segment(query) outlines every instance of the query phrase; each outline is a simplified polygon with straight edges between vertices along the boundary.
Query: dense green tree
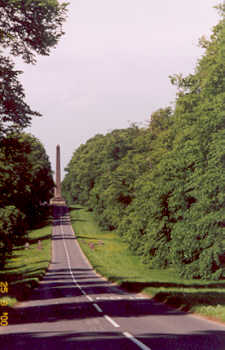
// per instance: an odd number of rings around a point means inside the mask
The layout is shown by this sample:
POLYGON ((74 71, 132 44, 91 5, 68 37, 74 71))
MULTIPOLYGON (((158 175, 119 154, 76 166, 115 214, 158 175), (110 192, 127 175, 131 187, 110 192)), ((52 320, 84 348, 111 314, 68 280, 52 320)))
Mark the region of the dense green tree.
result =
POLYGON ((174 111, 170 108, 160 109, 153 113, 148 127, 117 130, 101 137, 101 149, 98 144, 99 138, 93 138, 75 152, 68 169, 68 174, 65 179, 65 190, 73 189, 76 191, 79 187, 76 198, 94 209, 101 225, 106 228, 116 228, 118 233, 128 242, 131 249, 141 256, 150 267, 173 267, 183 276, 190 278, 220 279, 225 273, 224 253, 225 239, 225 117, 225 2, 218 6, 222 19, 214 28, 210 39, 201 38, 200 45, 205 49, 205 53, 198 62, 194 73, 185 77, 179 74, 170 77, 172 83, 178 88, 174 111))
POLYGON ((3 139, 0 143, 0 207, 3 207, 13 205, 26 215, 27 221, 31 224, 38 220, 44 203, 49 201, 53 194, 53 189, 54 185, 52 175, 51 167, 43 146, 36 138, 28 134, 14 134, 3 139))
POLYGON ((14 56, 20 56, 27 63, 35 64, 37 55, 49 55, 51 48, 55 47, 63 33, 62 25, 66 17, 66 3, 60 3, 56 0, 0 0, 0 256, 3 263, 5 253, 10 251, 15 243, 26 234, 27 227, 33 225, 42 218, 45 213, 45 205, 53 195, 53 182, 50 164, 44 149, 40 142, 33 136, 21 133, 21 130, 29 125, 33 116, 40 116, 40 113, 33 111, 25 101, 25 95, 23 87, 19 81, 19 76, 22 72, 16 70, 12 58, 14 56))
POLYGON ((70 200, 77 199, 81 204, 85 204, 94 209, 98 215, 99 221, 103 226, 113 228, 118 226, 119 214, 122 215, 122 213, 131 202, 133 197, 133 191, 132 186, 139 173, 148 169, 149 165, 148 160, 145 156, 145 152, 149 150, 149 135, 146 131, 135 126, 131 126, 130 128, 122 130, 116 130, 104 136, 98 135, 91 139, 84 145, 83 145, 75 152, 67 169, 68 172, 63 183, 63 189, 65 197, 70 200))
POLYGON ((23 238, 26 232, 25 215, 19 210, 14 206, 7 206, 0 209, 0 262, 7 254, 11 252, 13 245, 19 241, 23 238))
POLYGON ((36 54, 45 55, 49 55, 51 48, 55 46, 60 38, 63 34, 62 27, 66 14, 66 3, 59 4, 57 0, 45 0, 41 1, 33 0, 0 0, 0 137, 11 131, 25 127, 30 124, 32 116, 40 116, 40 113, 31 110, 25 101, 25 94, 22 86, 18 78, 21 71, 15 70, 13 60, 5 55, 8 51, 12 56, 20 56, 27 63, 36 63, 36 54))
POLYGON ((21 72, 14 69, 14 65, 10 59, 0 56, 0 137, 9 133, 12 129, 15 130, 23 128, 29 125, 31 120, 32 116, 40 116, 40 114, 31 110, 30 108, 24 100, 25 94, 22 86, 18 79, 18 76, 21 72))
POLYGON ((0 263, 4 264, 5 260, 10 253, 15 244, 22 243, 27 234, 27 229, 33 226, 46 218, 46 215, 49 215, 49 210, 47 204, 53 195, 54 184, 50 164, 44 148, 38 139, 29 134, 19 133, 9 135, 0 140, 0 263))
POLYGON ((55 47, 63 33, 62 25, 65 20, 67 3, 60 3, 56 0, 0 0, 0 43, 3 48, 9 48, 12 56, 20 56, 28 63, 35 63, 36 59, 35 54, 45 55, 49 55, 51 47, 55 47))

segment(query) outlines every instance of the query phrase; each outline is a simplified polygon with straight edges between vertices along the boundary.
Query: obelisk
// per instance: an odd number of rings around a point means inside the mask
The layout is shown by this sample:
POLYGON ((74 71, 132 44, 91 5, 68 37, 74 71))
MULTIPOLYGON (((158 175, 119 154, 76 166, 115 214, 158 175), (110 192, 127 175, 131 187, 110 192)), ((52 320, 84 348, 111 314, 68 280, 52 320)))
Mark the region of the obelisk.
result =
POLYGON ((57 145, 56 148, 56 177, 55 190, 54 197, 51 201, 50 203, 53 205, 65 205, 65 201, 62 197, 61 190, 61 174, 60 157, 60 145, 57 145))
POLYGON ((60 145, 57 145, 56 148, 56 186, 55 197, 56 199, 60 199, 62 198, 61 193, 61 175, 60 158, 60 145))

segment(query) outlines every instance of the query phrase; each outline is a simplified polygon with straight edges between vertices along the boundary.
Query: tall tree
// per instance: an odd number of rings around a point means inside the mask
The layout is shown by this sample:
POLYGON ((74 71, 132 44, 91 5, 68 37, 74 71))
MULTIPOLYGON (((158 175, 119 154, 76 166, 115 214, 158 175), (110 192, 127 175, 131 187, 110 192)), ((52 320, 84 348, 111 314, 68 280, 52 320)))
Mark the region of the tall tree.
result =
POLYGON ((0 208, 3 207, 13 205, 19 209, 26 215, 31 223, 34 219, 38 219, 39 211, 43 203, 49 201, 53 194, 53 189, 54 185, 50 163, 43 146, 36 138, 28 134, 15 134, 4 138, 0 143, 0 208))
POLYGON ((202 38, 199 42, 206 52, 198 62, 194 73, 184 77, 180 74, 171 77, 172 83, 177 85, 178 91, 174 112, 170 108, 160 109, 152 114, 149 127, 145 130, 116 130, 101 138, 101 143, 97 144, 97 137, 87 142, 80 151, 75 153, 69 166, 65 189, 74 188, 73 184, 82 184, 79 189, 78 200, 85 198, 84 202, 95 209, 100 224, 104 227, 114 226, 122 237, 128 242, 131 249, 143 257, 150 267, 172 267, 186 278, 218 279, 225 276, 225 261, 224 257, 225 235, 225 110, 225 0, 218 7, 222 18, 214 28, 209 40, 202 38))
POLYGON ((4 264, 5 259, 15 243, 19 243, 27 233, 27 228, 32 226, 44 219, 49 215, 48 209, 45 205, 53 195, 54 184, 50 164, 44 148, 38 139, 28 134, 12 134, 0 140, 0 264, 4 264))
POLYGON ((18 79, 18 75, 22 73, 22 72, 15 70, 13 62, 7 57, 0 56, 0 137, 14 130, 23 128, 29 126, 32 116, 41 116, 39 112, 32 111, 28 104, 24 101, 25 97, 24 89, 18 79))
POLYGON ((61 37, 64 33, 62 29, 62 25, 65 20, 67 3, 59 4, 58 0, 0 0, 0 136, 18 128, 25 127, 30 124, 32 116, 40 116, 40 113, 31 110, 24 100, 25 96, 23 88, 18 79, 19 71, 15 70, 12 59, 6 56, 5 53, 9 52, 11 56, 20 56, 27 63, 35 64, 37 55, 49 55, 51 48, 55 47, 61 37))

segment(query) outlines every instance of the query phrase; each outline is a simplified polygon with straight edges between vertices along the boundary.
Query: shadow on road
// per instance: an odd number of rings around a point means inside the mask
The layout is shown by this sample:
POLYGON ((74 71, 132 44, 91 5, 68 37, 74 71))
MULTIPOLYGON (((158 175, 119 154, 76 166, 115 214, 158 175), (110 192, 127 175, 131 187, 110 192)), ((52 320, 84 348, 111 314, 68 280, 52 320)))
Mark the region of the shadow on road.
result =
MULTIPOLYGON (((137 324, 139 317, 148 316, 149 327, 154 326, 158 316, 176 316, 180 321, 180 316, 184 315, 184 312, 179 312, 167 306, 157 303, 153 300, 148 298, 139 299, 135 296, 116 287, 97 276, 92 268, 57 268, 57 261, 49 269, 38 289, 34 290, 28 302, 9 312, 9 332, 5 326, 5 334, 0 334, 1 349, 10 350, 42 350, 49 349, 60 350, 138 350, 137 345, 125 337, 122 332, 94 332, 84 331, 83 324, 87 325, 90 319, 104 317, 93 307, 93 303, 86 298, 73 280, 74 278, 84 292, 95 300, 104 313, 113 318, 127 319, 129 325, 129 319, 136 318, 137 324), (75 322, 82 319, 82 322, 75 322)), ((148 333, 136 332, 136 338, 153 350, 225 350, 225 331, 191 332, 185 331, 186 335, 173 332, 148 333)), ((62 236, 54 239, 64 239, 62 236)))
MULTIPOLYGON (((12 312, 10 324, 23 324, 49 322, 54 322, 62 320, 73 320, 99 316, 99 314, 93 307, 92 303, 87 300, 83 301, 77 298, 82 296, 81 290, 76 286, 72 279, 70 269, 60 269, 50 268, 44 278, 39 288, 35 290, 29 300, 29 302, 36 302, 36 306, 30 306, 20 307, 12 312)), ((138 317, 146 315, 182 315, 182 312, 178 313, 174 310, 159 304, 156 304, 149 298, 137 300, 130 299, 131 295, 113 286, 113 285, 97 276, 92 269, 72 269, 73 275, 78 283, 87 294, 95 297, 100 307, 109 315, 113 317, 138 317), (97 299, 99 295, 101 298, 97 299)))
MULTIPOLYGON (((1 348, 6 350, 15 350, 15 343, 16 345, 16 350, 24 350, 37 349, 42 350, 46 349, 63 350, 136 350, 140 349, 137 345, 128 340, 121 332, 90 332, 62 331, 57 329, 52 331, 32 332, 6 335, 0 336, 1 342, 1 348)), ((224 350, 224 332, 218 331, 210 331, 206 332, 198 332, 187 335, 172 333, 151 333, 139 334, 136 338, 151 349, 164 350, 224 350)))

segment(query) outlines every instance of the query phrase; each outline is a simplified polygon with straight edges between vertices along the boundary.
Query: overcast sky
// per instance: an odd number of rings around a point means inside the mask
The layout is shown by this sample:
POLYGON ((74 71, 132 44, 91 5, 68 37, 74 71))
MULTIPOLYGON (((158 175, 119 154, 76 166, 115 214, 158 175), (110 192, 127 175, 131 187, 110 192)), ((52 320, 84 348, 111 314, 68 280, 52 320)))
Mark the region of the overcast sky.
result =
POLYGON ((41 112, 44 117, 33 120, 32 127, 26 130, 39 138, 44 145, 51 161, 53 169, 55 169, 55 149, 57 144, 61 145, 62 172, 70 160, 76 148, 98 133, 105 133, 114 129, 129 127, 130 122, 144 123, 154 110, 168 106, 175 100, 175 88, 171 86, 168 76, 177 73, 192 74, 197 61, 204 52, 198 47, 198 39, 203 35, 209 36, 212 28, 219 20, 217 12, 213 7, 219 1, 207 0, 112 0, 71 0, 68 20, 64 27, 66 34, 49 57, 39 57, 36 66, 31 66, 19 62, 16 67, 25 71, 21 77, 26 93, 26 99, 32 108, 41 112))

